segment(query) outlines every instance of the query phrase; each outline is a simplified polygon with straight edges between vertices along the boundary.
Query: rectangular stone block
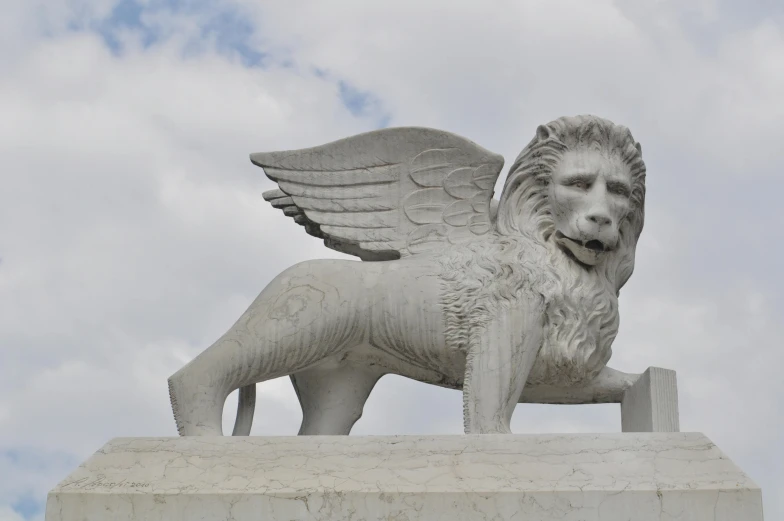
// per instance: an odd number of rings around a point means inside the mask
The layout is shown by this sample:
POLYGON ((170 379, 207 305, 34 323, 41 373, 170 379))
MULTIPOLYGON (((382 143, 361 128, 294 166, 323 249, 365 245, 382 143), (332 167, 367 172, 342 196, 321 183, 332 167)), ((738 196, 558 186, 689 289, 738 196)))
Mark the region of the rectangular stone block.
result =
POLYGON ((706 437, 697 433, 620 433, 616 434, 347 437, 204 437, 113 439, 48 494, 46 521, 204 520, 263 521, 320 520, 471 521, 481 520, 546 521, 762 521, 761 490, 706 437))
POLYGON ((621 403, 622 432, 679 432, 679 416, 676 373, 671 370, 654 367, 649 367, 640 377, 624 394, 621 403))

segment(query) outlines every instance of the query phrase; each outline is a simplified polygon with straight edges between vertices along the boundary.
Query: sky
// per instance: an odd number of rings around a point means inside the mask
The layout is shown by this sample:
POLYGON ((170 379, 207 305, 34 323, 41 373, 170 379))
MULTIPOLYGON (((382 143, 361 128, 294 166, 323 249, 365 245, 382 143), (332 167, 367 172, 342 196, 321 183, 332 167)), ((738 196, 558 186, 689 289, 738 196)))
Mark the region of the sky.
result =
MULTIPOLYGON (((0 521, 43 519, 46 492, 113 436, 176 436, 165 379, 223 334, 271 279, 294 263, 313 258, 341 258, 260 198, 274 184, 248 161, 248 153, 309 147, 365 131, 392 126, 428 126, 458 133, 505 157, 508 166, 539 125, 565 115, 595 114, 628 126, 641 144, 648 171, 645 227, 638 246, 636 272, 620 294, 621 324, 610 366, 632 373, 654 365, 677 370, 682 430, 703 432, 762 487, 767 520, 784 519, 784 378, 780 377, 784 358, 784 278, 781 274, 784 177, 784 4, 776 0, 483 1, 401 0, 390 2, 291 0, 4 0, 0 26, 0 324, 0 521)), ((462 430, 461 393, 387 375, 378 384, 352 434, 459 434, 462 430)), ((618 405, 566 406, 520 405, 513 418, 514 433, 620 431, 618 405)), ((302 415, 288 378, 260 384, 253 435, 295 435, 302 415)), ((229 426, 234 397, 228 398, 225 420, 229 426)))

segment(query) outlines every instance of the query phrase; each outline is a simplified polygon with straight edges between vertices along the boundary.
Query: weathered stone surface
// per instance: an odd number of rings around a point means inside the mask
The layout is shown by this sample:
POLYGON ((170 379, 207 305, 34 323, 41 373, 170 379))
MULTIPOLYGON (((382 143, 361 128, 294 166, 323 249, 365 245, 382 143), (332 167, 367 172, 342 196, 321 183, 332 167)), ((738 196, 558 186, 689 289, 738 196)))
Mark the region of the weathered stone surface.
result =
POLYGON ((761 493, 757 486, 702 434, 693 433, 641 434, 351 437, 333 436, 232 438, 214 437, 114 439, 49 493, 46 521, 206 520, 229 519, 234 521, 351 520, 462 521, 506 520, 515 521, 762 521, 761 493))

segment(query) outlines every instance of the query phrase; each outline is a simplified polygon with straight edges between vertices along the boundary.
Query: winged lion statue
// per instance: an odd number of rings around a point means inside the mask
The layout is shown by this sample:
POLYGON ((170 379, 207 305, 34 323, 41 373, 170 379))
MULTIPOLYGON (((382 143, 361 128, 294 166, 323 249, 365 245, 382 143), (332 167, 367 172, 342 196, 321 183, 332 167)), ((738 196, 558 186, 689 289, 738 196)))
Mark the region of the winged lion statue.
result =
POLYGON ((362 260, 316 260, 299 263, 275 277, 225 335, 169 378, 170 399, 180 435, 221 435, 223 403, 232 391, 239 389, 239 405, 233 435, 249 435, 255 407, 255 384, 289 374, 304 412, 300 434, 349 434, 376 382, 385 374, 396 374, 427 383, 462 390, 465 433, 509 433, 513 409, 518 402, 561 403, 616 402, 637 376, 606 368, 619 324, 618 295, 633 271, 635 250, 643 225, 646 171, 640 147, 627 128, 594 116, 564 117, 541 126, 511 166, 499 200, 493 200, 494 187, 504 164, 503 158, 458 135, 426 128, 392 128, 370 132, 309 149, 251 154, 251 161, 279 186, 263 197, 331 248, 362 260))

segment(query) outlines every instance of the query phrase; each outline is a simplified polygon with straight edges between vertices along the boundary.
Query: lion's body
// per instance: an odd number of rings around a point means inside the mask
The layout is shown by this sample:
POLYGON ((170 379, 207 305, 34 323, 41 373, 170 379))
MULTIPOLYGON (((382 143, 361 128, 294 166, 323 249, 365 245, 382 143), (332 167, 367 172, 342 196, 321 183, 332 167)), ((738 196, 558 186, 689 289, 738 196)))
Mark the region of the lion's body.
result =
MULTIPOLYGON (((565 285, 548 268, 550 250, 491 235, 468 246, 456 246, 429 256, 374 263, 343 260, 321 260, 301 262, 278 275, 261 293, 225 335, 170 379, 174 394, 215 393, 209 399, 221 401, 234 389, 290 374, 302 401, 305 397, 303 430, 321 434, 342 433, 355 422, 374 383, 384 374, 395 374, 432 384, 457 389, 463 388, 467 356, 473 347, 471 338, 483 333, 493 316, 524 301, 523 309, 546 321, 548 303, 554 316, 564 317, 563 300, 583 290, 574 279, 565 285), (331 391, 351 415, 336 425, 333 416, 307 430, 311 417, 325 407, 324 401, 331 391), (203 374, 212 371, 225 375, 223 381, 201 380, 201 389, 183 389, 190 373, 203 374), (242 371, 232 374, 221 369, 220 360, 228 360, 242 371), (493 258, 498 269, 482 270, 488 256, 493 258), (314 389, 311 398, 302 395, 309 387, 314 389), (345 381, 354 379, 356 384, 346 388, 345 381)), ((609 320, 572 322, 569 338, 591 339, 589 352, 580 354, 581 344, 549 346, 547 326, 535 349, 539 355, 530 373, 529 384, 574 384, 597 375, 609 357, 609 346, 615 334, 617 307, 609 310, 609 320), (599 344, 592 340, 606 333, 610 341, 599 344), (608 332, 601 332, 602 325, 611 324, 608 332)), ((183 434, 211 434, 219 423, 189 417, 182 410, 177 421, 183 434), (193 427, 209 424, 211 431, 193 427)), ((530 334, 525 316, 518 314, 513 333, 521 339, 530 334)), ((614 301, 612 294, 602 291, 602 296, 614 301)))

